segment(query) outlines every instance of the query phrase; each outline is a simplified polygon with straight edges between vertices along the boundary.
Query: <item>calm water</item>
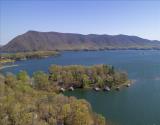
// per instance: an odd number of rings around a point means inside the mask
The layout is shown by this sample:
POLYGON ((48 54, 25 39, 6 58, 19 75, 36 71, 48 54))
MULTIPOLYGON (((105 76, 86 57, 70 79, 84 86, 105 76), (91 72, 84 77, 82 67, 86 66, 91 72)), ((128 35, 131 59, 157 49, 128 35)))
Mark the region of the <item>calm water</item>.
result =
POLYGON ((61 56, 48 58, 39 60, 35 59, 26 61, 21 61, 14 63, 20 66, 17 67, 7 68, 0 72, 11 72, 16 73, 20 70, 27 70, 31 75, 35 71, 39 70, 48 71, 48 67, 52 64, 68 65, 73 64, 91 65, 96 64, 109 64, 114 65, 118 69, 128 72, 130 78, 137 81, 129 88, 125 88, 118 92, 116 91, 112 91, 108 93, 106 92, 99 92, 79 90, 76 91, 64 93, 69 96, 73 95, 79 98, 85 98, 91 103, 93 110, 104 115, 107 119, 116 125, 160 125, 160 51, 155 51, 151 50, 147 51, 141 50, 136 51, 132 50, 118 51, 95 51, 83 52, 85 51, 77 52, 64 52, 61 56))

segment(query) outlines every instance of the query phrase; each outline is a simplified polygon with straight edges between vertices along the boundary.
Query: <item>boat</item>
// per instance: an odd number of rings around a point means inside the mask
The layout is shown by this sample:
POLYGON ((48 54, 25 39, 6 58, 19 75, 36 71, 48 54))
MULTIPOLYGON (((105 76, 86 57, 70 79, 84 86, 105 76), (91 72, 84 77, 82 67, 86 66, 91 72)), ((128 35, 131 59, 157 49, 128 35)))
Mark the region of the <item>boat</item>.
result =
POLYGON ((96 87, 94 87, 95 92, 96 91, 100 91, 100 88, 96 87))
POLYGON ((127 84, 126 87, 130 87, 131 84, 127 84))
POLYGON ((70 91, 74 91, 74 87, 73 89, 72 85, 69 89, 70 91))
POLYGON ((23 61, 28 59, 27 58, 22 58, 19 60, 23 61))
POLYGON ((65 89, 61 87, 60 90, 60 92, 65 92, 65 89))
POLYGON ((104 89, 104 91, 110 91, 110 89, 107 85, 104 89))

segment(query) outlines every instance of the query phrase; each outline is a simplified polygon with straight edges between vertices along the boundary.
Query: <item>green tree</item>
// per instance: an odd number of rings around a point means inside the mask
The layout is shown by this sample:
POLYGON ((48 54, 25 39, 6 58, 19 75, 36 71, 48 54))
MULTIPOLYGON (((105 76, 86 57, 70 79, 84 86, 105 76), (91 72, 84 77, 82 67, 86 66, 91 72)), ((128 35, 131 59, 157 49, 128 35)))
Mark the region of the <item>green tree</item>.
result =
POLYGON ((16 75, 14 75, 10 73, 6 75, 5 80, 5 85, 6 83, 9 87, 14 88, 17 82, 17 80, 15 76, 16 75))
POLYGON ((34 82, 35 87, 39 89, 43 89, 42 90, 47 88, 49 84, 48 77, 49 76, 45 73, 41 71, 37 71, 39 72, 36 72, 33 74, 34 82))
POLYGON ((106 123, 105 119, 102 115, 98 114, 97 117, 97 125, 106 125, 106 123))
POLYGON ((5 83, 4 85, 5 79, 6 78, 2 75, 0 75, 0 96, 1 98, 4 94, 5 89, 4 91, 5 88, 5 83))
POLYGON ((17 75, 17 79, 23 81, 21 82, 27 83, 29 80, 30 79, 29 76, 26 71, 20 71, 17 75))
POLYGON ((90 82, 89 77, 85 74, 82 75, 83 88, 85 88, 89 87, 90 82))
POLYGON ((111 75, 113 75, 115 72, 115 70, 113 66, 112 66, 110 67, 109 68, 109 72, 107 72, 111 75))
POLYGON ((71 124, 76 125, 91 125, 93 124, 93 120, 90 114, 90 109, 88 107, 83 101, 79 100, 80 101, 74 101, 72 104, 72 108, 73 106, 72 111, 73 109, 72 114, 73 112, 72 116, 72 120, 71 124))
POLYGON ((105 83, 104 85, 104 81, 99 75, 97 78, 97 85, 102 88, 103 86, 104 88, 105 83))

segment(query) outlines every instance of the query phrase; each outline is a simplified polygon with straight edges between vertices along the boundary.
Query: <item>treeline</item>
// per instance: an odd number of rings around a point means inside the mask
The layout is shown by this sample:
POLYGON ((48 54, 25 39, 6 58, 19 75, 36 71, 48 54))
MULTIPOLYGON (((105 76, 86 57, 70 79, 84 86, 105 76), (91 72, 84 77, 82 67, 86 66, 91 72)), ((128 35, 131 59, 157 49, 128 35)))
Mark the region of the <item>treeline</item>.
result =
POLYGON ((26 72, 24 71, 19 72, 16 76, 12 74, 8 74, 4 76, 0 74, 0 125, 106 125, 106 122, 104 117, 93 112, 89 103, 83 99, 79 100, 73 97, 66 97, 60 94, 57 94, 52 91, 45 89, 45 87, 50 85, 51 89, 52 83, 48 80, 49 76, 46 74, 42 72, 38 72, 33 75, 33 78, 30 78, 26 72))
POLYGON ((16 60, 22 60, 34 58, 44 58, 45 57, 57 55, 59 53, 56 51, 33 51, 31 52, 24 52, 10 53, 0 54, 0 59, 3 60, 7 59, 16 60))

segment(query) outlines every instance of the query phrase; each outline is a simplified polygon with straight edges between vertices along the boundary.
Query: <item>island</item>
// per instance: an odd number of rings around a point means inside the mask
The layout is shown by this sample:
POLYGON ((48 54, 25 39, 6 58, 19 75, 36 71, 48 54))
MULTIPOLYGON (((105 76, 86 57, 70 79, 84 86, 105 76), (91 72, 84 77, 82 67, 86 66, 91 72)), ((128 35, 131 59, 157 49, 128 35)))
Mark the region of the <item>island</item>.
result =
POLYGON ((84 66, 80 65, 76 65, 64 66, 54 65, 50 66, 49 71, 49 81, 55 85, 58 85, 56 86, 60 87, 60 91, 70 90, 74 90, 76 88, 89 89, 93 89, 97 91, 102 90, 110 91, 111 89, 115 89, 119 90, 122 86, 126 86, 129 87, 131 82, 128 78, 128 76, 126 72, 122 72, 115 70, 115 67, 103 64, 102 65, 84 66))

